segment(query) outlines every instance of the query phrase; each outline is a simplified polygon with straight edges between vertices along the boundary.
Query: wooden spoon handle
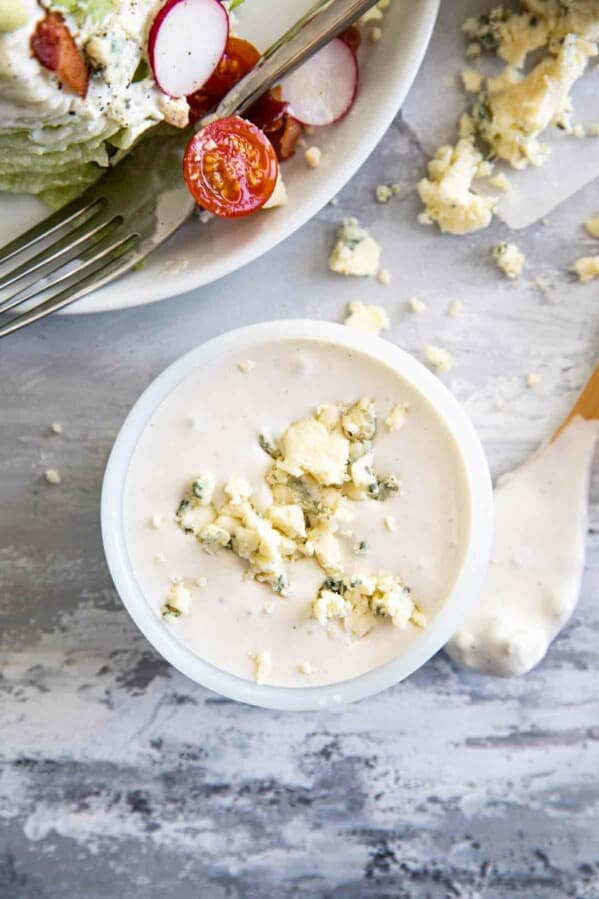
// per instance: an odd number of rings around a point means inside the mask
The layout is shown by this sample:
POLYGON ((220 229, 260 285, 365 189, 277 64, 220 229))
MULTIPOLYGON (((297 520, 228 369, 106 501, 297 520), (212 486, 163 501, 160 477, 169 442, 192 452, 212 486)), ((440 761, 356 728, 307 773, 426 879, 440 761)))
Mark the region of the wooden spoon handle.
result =
POLYGON ((552 441, 556 439, 562 431, 574 417, 581 416, 588 420, 599 419, 599 362, 595 367, 589 379, 583 388, 576 402, 564 420, 560 425, 552 437, 552 441))

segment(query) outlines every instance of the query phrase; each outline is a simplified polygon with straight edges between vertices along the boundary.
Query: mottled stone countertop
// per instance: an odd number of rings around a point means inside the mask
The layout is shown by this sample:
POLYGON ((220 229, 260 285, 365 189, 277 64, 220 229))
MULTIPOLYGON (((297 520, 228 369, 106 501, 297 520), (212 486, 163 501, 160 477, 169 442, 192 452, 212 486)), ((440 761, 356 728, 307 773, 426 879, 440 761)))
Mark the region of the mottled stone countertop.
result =
POLYGON ((296 899, 408 899, 458 897, 553 899, 599 897, 599 535, 599 477, 592 486, 587 566, 579 607, 543 663, 531 675, 506 682, 459 671, 442 652, 409 680, 375 698, 335 712, 288 715, 239 705, 197 687, 162 661, 137 630, 118 600, 105 565, 99 533, 99 492, 108 452, 129 407, 150 380, 179 355, 227 328, 272 318, 305 317, 340 321, 345 303, 355 298, 385 304, 392 320, 391 339, 420 358, 428 341, 446 346, 456 355, 457 367, 445 378, 478 427, 495 475, 518 463, 559 423, 597 356, 597 287, 576 285, 566 268, 590 246, 581 223, 599 210, 599 182, 588 186, 543 221, 515 235, 528 260, 524 276, 515 284, 499 276, 489 250, 509 233, 503 224, 458 240, 417 225, 415 184, 426 162, 417 138, 399 116, 372 157, 330 207, 269 255, 210 287, 148 307, 88 317, 56 317, 3 342, 0 348, 0 605, 2 650, 0 674, 0 899, 296 899), (380 241, 393 284, 336 277, 326 269, 327 251, 341 216, 357 214, 380 241), (403 193, 383 207, 373 200, 376 184, 400 181, 403 193), (405 304, 411 295, 427 300, 427 311, 416 315, 405 304), (48 466, 59 469, 63 483, 51 487, 42 476, 48 466), (456 319, 446 313, 455 298, 466 307, 456 319), (526 389, 525 374, 541 373, 539 387, 526 389), (534 285, 539 274, 553 283, 547 294, 534 285), (56 420, 65 428, 61 436, 48 433, 56 420))

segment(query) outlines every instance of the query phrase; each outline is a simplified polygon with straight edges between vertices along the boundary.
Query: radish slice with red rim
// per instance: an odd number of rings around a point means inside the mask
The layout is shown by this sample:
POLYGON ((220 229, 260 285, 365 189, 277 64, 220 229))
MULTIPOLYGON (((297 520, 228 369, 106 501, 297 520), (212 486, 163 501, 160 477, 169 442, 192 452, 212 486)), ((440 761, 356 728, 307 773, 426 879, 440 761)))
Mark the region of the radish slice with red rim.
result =
POLYGON ((158 86, 166 94, 173 97, 184 97, 197 91, 208 79, 220 61, 226 45, 229 31, 229 18, 226 10, 219 0, 167 0, 154 19, 149 33, 148 52, 151 67, 158 86))
POLYGON ((321 126, 332 124, 342 118, 349 110, 354 102, 358 85, 358 65, 356 55, 342 39, 335 38, 300 67, 285 78, 281 84, 283 100, 287 101, 289 113, 304 125, 321 126))

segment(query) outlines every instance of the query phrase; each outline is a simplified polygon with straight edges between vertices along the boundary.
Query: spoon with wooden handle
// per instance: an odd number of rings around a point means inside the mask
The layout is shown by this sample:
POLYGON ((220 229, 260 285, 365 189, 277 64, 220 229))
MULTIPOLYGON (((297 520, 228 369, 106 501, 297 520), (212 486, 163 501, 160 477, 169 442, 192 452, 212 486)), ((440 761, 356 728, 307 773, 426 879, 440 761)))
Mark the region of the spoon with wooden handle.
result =
POLYGON ((575 417, 580 416, 585 419, 590 420, 599 419, 599 361, 595 367, 572 408, 565 418, 554 433, 551 439, 551 443, 558 437, 565 428, 575 417))

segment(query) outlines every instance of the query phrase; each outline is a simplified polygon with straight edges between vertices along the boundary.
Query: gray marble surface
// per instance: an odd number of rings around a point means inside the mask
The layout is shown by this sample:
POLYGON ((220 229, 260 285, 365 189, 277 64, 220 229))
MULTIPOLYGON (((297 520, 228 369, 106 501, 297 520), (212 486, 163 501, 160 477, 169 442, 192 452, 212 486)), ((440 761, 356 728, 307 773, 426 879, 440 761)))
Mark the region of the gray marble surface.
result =
POLYGON ((428 341, 449 347, 458 360, 446 383, 465 404, 481 435, 495 475, 516 464, 560 421, 597 356, 598 287, 576 285, 566 267, 591 246, 580 223, 599 210, 599 183, 591 184, 542 222, 515 235, 528 258, 524 277, 514 284, 499 276, 489 250, 509 233, 501 223, 470 237, 451 239, 414 223, 419 205, 413 188, 426 163, 417 137, 398 117, 378 150, 331 206, 269 255, 213 286, 146 308, 89 317, 55 318, 1 343, 0 350, 0 638, 0 899, 197 899, 332 899, 483 897, 491 899, 599 898, 599 705, 597 685, 599 622, 599 477, 593 481, 587 566, 581 600, 572 620, 536 671, 509 682, 461 672, 441 653, 403 685, 339 712, 288 715, 241 706, 209 693, 167 666, 146 643, 122 607, 105 568, 99 532, 99 496, 103 470, 112 442, 131 404, 151 379, 180 354, 227 328, 261 320, 302 316, 339 321, 346 301, 357 298, 384 304, 392 319, 390 338, 419 357, 428 341), (380 241, 393 284, 339 278, 326 270, 326 256, 340 217, 357 213, 380 241), (403 194, 384 207, 374 202, 374 188, 381 181, 401 181, 403 194), (408 312, 405 299, 416 294, 429 305, 420 316, 408 312), (60 487, 47 485, 42 472, 52 465, 63 475, 60 487), (454 298, 464 302, 464 314, 452 319, 446 309, 454 298), (543 376, 536 390, 526 389, 525 374, 535 371, 543 376), (554 284, 547 294, 534 285, 539 274, 554 284), (62 422, 63 436, 49 434, 48 425, 62 422))

